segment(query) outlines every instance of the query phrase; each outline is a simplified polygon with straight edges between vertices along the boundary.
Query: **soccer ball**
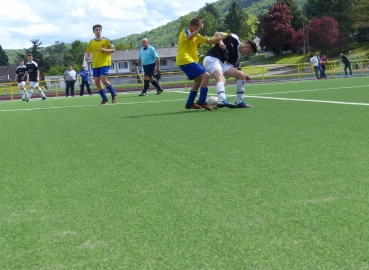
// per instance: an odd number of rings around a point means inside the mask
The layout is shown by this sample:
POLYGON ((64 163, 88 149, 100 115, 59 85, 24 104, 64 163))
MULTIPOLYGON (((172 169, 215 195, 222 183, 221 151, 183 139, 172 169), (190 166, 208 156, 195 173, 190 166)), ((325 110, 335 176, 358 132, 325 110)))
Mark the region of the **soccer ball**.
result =
POLYGON ((211 96, 207 98, 206 102, 214 109, 218 109, 217 105, 218 101, 218 97, 216 96, 211 96))

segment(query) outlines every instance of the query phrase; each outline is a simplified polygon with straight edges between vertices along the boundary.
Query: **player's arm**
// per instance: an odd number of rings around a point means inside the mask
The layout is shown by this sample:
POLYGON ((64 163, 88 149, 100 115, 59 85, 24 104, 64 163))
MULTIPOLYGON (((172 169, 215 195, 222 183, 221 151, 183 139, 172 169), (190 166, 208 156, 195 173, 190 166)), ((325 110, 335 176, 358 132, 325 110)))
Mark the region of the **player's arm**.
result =
POLYGON ((16 73, 15 78, 14 84, 16 85, 18 81, 18 73, 17 75, 16 73))
POLYGON ((160 72, 160 59, 158 56, 156 59, 156 71, 159 72, 160 72))
POLYGON ((91 54, 90 52, 87 52, 85 59, 87 61, 88 61, 91 54))
POLYGON ((199 25, 198 29, 186 36, 186 39, 189 40, 190 40, 195 36, 202 30, 204 26, 203 21, 204 23, 204 19, 203 19, 199 21, 199 25))
MULTIPOLYGON (((218 43, 221 49, 225 50, 226 49, 226 45, 224 43, 222 38, 218 43)), ((223 36, 223 33, 221 32, 215 32, 214 36, 216 37, 214 38, 219 38, 223 36)))
POLYGON ((36 81, 39 82, 39 78, 40 72, 41 71, 37 70, 37 76, 36 81))
POLYGON ((29 74, 27 70, 25 74, 22 78, 22 80, 25 76, 25 80, 28 85, 29 81, 29 74))
POLYGON ((219 42, 220 40, 224 40, 226 38, 230 36, 230 34, 228 34, 228 35, 213 39, 212 39, 206 41, 207 44, 211 44, 219 42))

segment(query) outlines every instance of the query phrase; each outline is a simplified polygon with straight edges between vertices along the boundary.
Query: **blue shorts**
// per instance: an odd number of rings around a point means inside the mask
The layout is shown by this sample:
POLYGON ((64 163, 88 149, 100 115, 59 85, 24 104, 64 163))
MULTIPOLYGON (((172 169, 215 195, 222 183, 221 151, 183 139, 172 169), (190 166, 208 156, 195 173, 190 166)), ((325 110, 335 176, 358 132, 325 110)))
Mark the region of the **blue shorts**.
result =
POLYGON ((145 76, 152 77, 154 75, 156 63, 152 63, 154 64, 143 65, 144 73, 145 76))
POLYGON ((192 63, 184 65, 179 66, 184 73, 188 76, 189 80, 192 80, 201 75, 207 72, 206 71, 199 63, 193 62, 192 63))
POLYGON ((104 67, 96 68, 92 68, 93 72, 93 76, 94 78, 99 77, 102 75, 104 76, 108 76, 109 70, 109 66, 102 66, 104 67))

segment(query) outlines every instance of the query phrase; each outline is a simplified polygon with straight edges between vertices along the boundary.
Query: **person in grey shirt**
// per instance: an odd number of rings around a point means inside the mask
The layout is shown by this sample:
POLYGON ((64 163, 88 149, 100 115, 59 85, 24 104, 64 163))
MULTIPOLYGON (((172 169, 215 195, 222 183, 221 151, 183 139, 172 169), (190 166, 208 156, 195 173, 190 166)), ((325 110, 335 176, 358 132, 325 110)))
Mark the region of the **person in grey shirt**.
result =
POLYGON ((63 73, 64 80, 66 85, 66 97, 70 96, 69 95, 69 88, 70 90, 71 96, 74 97, 74 86, 77 79, 77 74, 75 70, 74 71, 72 65, 69 65, 67 70, 63 73))

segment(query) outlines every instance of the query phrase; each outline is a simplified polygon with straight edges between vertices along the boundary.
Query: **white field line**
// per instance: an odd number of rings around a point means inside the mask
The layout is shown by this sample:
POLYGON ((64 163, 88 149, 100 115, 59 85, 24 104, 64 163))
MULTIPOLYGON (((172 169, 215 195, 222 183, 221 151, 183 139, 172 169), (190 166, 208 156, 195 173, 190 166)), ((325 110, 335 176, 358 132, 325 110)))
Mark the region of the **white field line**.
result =
MULTIPOLYGON (((260 96, 260 95, 281 94, 291 93, 310 92, 319 91, 330 90, 345 89, 360 88, 369 87, 369 85, 365 85, 361 86, 354 86, 346 87, 328 88, 314 89, 306 90, 296 90, 280 92, 267 93, 263 93, 255 94, 245 95, 245 97, 250 98, 268 99, 277 100, 296 101, 305 102, 326 103, 334 104, 351 105, 365 106, 369 106, 369 103, 346 102, 322 100, 298 99, 292 98, 280 98, 276 97, 260 96)), ((189 94, 187 93, 189 92, 180 91, 177 92, 189 94)), ((237 95, 226 95, 231 97, 235 97, 237 95)))
POLYGON ((93 107, 100 106, 104 107, 105 106, 127 105, 142 104, 152 103, 167 102, 185 101, 187 99, 176 99, 174 100, 164 100, 152 101, 132 102, 120 103, 110 104, 98 105, 100 104, 92 105, 86 105, 66 106, 51 107, 41 108, 26 108, 18 109, 0 110, 0 114, 2 112, 9 112, 26 111, 45 110, 59 109, 74 108, 93 107))

